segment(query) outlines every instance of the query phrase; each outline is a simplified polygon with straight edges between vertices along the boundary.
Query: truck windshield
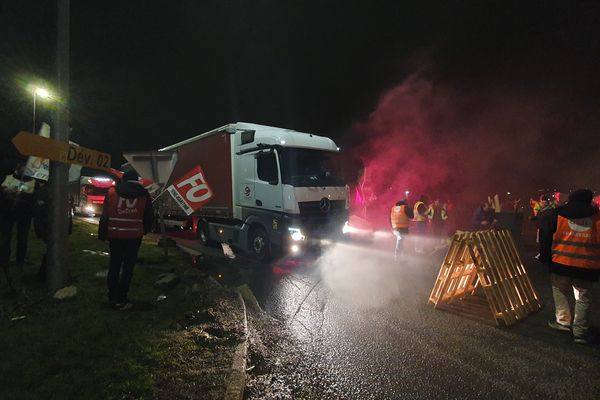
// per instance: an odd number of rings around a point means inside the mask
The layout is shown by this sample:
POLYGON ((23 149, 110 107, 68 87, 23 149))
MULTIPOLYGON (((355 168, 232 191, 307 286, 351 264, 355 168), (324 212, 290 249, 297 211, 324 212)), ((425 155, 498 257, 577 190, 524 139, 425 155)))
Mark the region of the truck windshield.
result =
POLYGON ((281 167, 282 183, 298 187, 325 186, 345 186, 345 183, 341 177, 337 153, 313 149, 293 148, 278 149, 281 167))

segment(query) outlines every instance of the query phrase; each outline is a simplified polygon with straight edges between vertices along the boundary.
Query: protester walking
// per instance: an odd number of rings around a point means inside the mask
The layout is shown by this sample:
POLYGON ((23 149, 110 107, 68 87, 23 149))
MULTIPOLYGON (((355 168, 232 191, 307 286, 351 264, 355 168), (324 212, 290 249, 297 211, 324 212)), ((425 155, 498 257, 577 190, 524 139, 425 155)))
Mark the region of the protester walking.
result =
POLYGON ((17 236, 16 259, 16 277, 19 282, 27 253, 28 238, 31 225, 32 216, 33 196, 35 186, 35 182, 31 177, 24 176, 25 166, 18 163, 13 173, 5 177, 1 185, 0 194, 0 266, 4 271, 5 275, 10 286, 12 287, 12 278, 9 269, 9 264, 11 249, 11 241, 13 228, 16 224, 17 236))
MULTIPOLYGON (((555 203, 550 195, 541 195, 538 202, 535 203, 532 210, 534 214, 530 217, 530 221, 538 222, 538 216, 542 213, 556 207, 555 203)), ((538 227, 536 230, 536 243, 540 244, 539 243, 539 236, 540 232, 538 227)), ((534 257, 539 260, 540 255, 539 253, 534 257)))
POLYGON ((141 243, 143 235, 150 231, 154 219, 151 199, 149 193, 139 184, 139 175, 134 171, 126 171, 122 178, 122 182, 109 189, 104 202, 104 207, 99 226, 99 239, 104 240, 109 239, 110 259, 107 280, 109 303, 116 310, 127 310, 133 306, 128 300, 128 293, 133 275, 133 270, 141 243))
POLYGON ((404 199, 397 202, 395 206, 391 208, 390 216, 390 220, 392 231, 396 237, 396 242, 394 256, 394 260, 397 260, 399 256, 403 251, 404 245, 404 240, 409 232, 409 221, 414 217, 413 210, 408 205, 406 199, 404 199))
POLYGON ((417 236, 415 243, 415 253, 424 253, 424 245, 428 219, 427 214, 427 197, 423 194, 418 201, 414 205, 413 215, 414 214, 413 220, 415 229, 417 236))
POLYGON ((441 238, 444 230, 444 225, 447 218, 447 211, 444 204, 443 206, 437 198, 432 204, 430 204, 427 210, 427 216, 431 224, 432 231, 432 235, 436 238, 441 238))
POLYGON ((548 322, 549 327, 562 332, 571 332, 576 343, 588 344, 596 341, 589 322, 593 286, 600 276, 600 213, 597 207, 592 204, 593 194, 590 190, 581 189, 571 193, 565 205, 541 212, 538 216, 540 223, 540 261, 548 265, 551 276, 553 297, 555 305, 555 319, 548 322), (569 304, 574 302, 575 306, 572 311, 569 304))

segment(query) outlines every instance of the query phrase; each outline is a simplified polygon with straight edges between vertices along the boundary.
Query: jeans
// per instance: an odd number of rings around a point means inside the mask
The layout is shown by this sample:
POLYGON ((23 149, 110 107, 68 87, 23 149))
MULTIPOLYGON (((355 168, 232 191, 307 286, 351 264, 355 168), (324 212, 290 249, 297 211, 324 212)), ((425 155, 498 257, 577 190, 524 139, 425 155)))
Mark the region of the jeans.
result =
POLYGON ((555 305, 555 309, 556 321, 560 324, 572 327, 572 332, 575 337, 585 337, 589 332, 589 320, 591 300, 591 290, 594 282, 582 280, 556 274, 551 274, 552 288, 555 305), (570 304, 574 302, 574 316, 572 317, 570 304))
POLYGON ((427 229, 427 224, 426 220, 421 222, 414 222, 414 230, 415 236, 413 236, 413 240, 415 240, 415 244, 414 248, 415 252, 420 253, 424 251, 426 246, 425 243, 425 237, 427 229))
POLYGON ((395 229, 394 228, 393 233, 396 237, 396 242, 394 255, 394 259, 397 260, 399 255, 403 253, 404 247, 403 239, 407 236, 407 232, 402 232, 399 230, 395 229))
POLYGON ((109 301, 112 304, 122 304, 127 302, 127 297, 133 274, 133 268, 136 261, 142 238, 134 239, 110 239, 109 243, 110 253, 109 272, 108 270, 107 281, 109 301))

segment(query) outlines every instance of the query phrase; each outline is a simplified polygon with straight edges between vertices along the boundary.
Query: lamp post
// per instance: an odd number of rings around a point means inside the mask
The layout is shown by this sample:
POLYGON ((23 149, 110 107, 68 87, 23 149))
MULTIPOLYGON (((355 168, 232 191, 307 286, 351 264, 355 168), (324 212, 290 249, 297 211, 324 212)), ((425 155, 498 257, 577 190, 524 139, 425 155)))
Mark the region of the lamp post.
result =
POLYGON ((42 88, 36 87, 33 92, 33 116, 32 133, 35 134, 36 116, 36 100, 37 96, 44 99, 49 97, 49 93, 46 89, 42 88))

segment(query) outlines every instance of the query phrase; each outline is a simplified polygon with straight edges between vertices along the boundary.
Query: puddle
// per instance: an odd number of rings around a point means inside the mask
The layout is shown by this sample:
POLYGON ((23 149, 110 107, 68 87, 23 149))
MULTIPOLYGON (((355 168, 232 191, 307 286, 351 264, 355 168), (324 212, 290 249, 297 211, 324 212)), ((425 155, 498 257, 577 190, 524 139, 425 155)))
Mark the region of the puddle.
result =
POLYGON ((100 251, 96 251, 85 249, 81 251, 86 254, 95 255, 99 255, 105 257, 109 256, 109 254, 108 252, 100 251))

